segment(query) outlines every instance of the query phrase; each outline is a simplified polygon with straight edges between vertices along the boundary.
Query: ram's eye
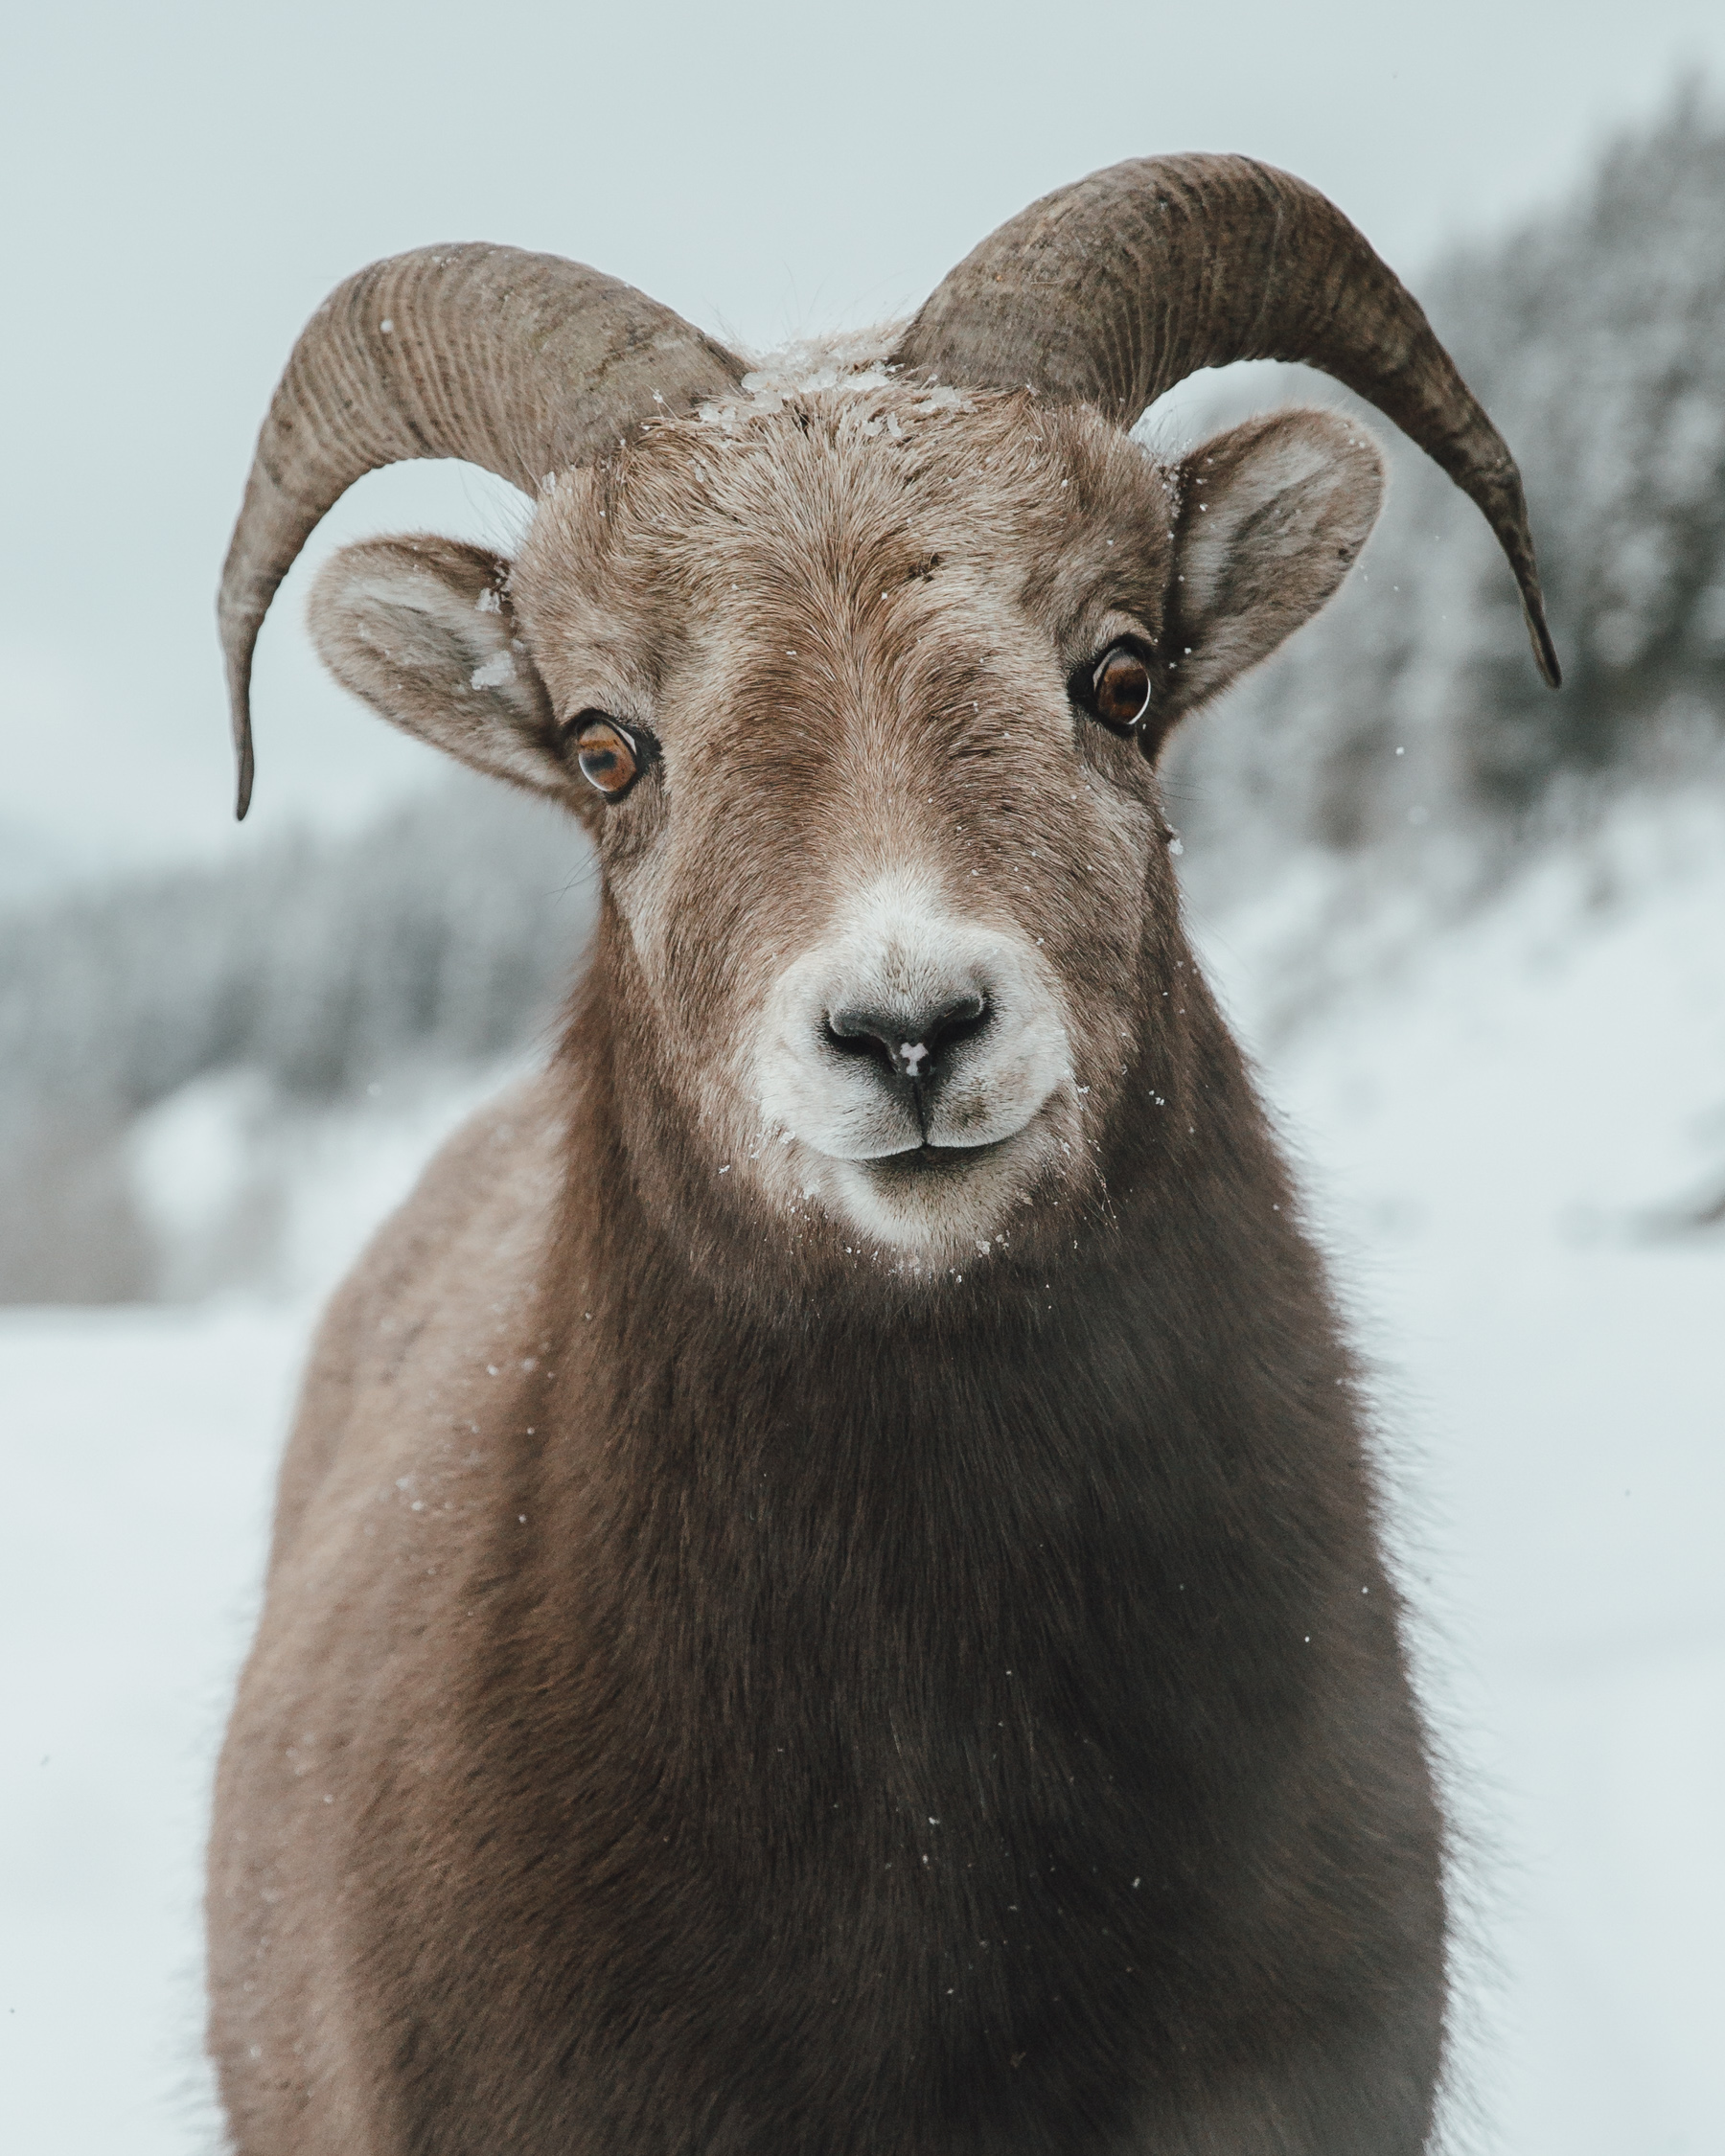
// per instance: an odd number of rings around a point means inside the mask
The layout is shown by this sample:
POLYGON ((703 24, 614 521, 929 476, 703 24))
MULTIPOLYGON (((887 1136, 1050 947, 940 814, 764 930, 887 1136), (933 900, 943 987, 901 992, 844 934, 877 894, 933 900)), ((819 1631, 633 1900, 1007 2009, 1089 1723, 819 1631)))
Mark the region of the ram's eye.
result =
POLYGON ((599 713, 584 713, 572 723, 578 765, 583 775, 593 788, 610 800, 618 800, 630 790, 650 760, 648 738, 599 713))
POLYGON ((1088 702, 1096 716, 1109 725, 1125 732, 1136 728, 1147 715, 1152 696, 1152 677, 1148 660, 1133 644, 1117 643, 1103 654, 1091 674, 1088 702))

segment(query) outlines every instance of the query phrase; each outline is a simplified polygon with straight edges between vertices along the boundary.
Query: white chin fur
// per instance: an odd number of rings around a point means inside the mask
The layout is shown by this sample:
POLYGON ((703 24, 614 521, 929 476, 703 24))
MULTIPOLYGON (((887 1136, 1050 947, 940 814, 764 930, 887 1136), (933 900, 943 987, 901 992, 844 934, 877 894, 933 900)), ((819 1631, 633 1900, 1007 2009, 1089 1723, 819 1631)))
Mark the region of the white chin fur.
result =
POLYGON ((1008 1219, 1047 1156, 1040 1131, 1026 1130, 980 1156, 954 1149, 949 1160, 925 1161, 919 1154, 869 1162, 843 1160, 825 1161, 821 1181, 828 1205, 846 1219, 858 1233, 886 1248, 932 1258, 953 1248, 962 1252, 992 1237, 1008 1219))

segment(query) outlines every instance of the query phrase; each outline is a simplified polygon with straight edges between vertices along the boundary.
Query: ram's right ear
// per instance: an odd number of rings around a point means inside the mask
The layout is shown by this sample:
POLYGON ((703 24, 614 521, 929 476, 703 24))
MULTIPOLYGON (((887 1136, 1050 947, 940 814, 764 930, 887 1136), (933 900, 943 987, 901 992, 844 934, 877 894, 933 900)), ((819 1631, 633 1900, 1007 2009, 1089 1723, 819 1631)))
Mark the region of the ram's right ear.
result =
POLYGON ((1205 701, 1269 655, 1334 595, 1371 532, 1385 493, 1384 458, 1363 427, 1336 414, 1298 408, 1254 419, 1200 445, 1182 463, 1171 623, 1182 652, 1165 715, 1169 720, 1205 701))
POLYGON ((581 789, 572 785, 549 699, 520 634, 507 589, 509 560, 480 548, 431 536, 369 540, 344 548, 321 569, 310 596, 308 618, 321 658, 337 679, 398 726, 483 772, 582 807, 581 789))

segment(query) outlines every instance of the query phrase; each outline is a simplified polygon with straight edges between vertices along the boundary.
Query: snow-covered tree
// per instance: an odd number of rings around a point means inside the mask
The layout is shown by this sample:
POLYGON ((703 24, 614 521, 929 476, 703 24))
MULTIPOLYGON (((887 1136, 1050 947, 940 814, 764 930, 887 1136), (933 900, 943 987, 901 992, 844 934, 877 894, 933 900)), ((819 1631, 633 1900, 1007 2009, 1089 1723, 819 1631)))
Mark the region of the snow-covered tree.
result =
POLYGON ((204 1074, 232 1067, 257 1072, 285 1103, 338 1102, 407 1064, 466 1066, 512 1054, 550 1028, 592 914, 593 868, 585 841, 554 812, 459 776, 363 833, 337 840, 289 839, 221 867, 132 878, 11 915, 0 931, 0 1300, 104 1297, 143 1292, 151 1274, 148 1239, 128 1210, 120 1142, 131 1120, 204 1074))
MULTIPOLYGON (((1193 827, 1217 837, 1245 828, 1347 849, 1428 823, 1518 823, 1561 786, 1725 736, 1725 125, 1691 87, 1650 130, 1616 145, 1575 199, 1490 244, 1466 249, 1416 284, 1436 328, 1513 448, 1523 470, 1565 687, 1552 696, 1531 668, 1513 586, 1484 522, 1444 476, 1360 406, 1392 458, 1391 503, 1357 574, 1335 606, 1185 745, 1175 772, 1193 827)), ((1290 368, 1289 397, 1347 404, 1332 383, 1290 368)))

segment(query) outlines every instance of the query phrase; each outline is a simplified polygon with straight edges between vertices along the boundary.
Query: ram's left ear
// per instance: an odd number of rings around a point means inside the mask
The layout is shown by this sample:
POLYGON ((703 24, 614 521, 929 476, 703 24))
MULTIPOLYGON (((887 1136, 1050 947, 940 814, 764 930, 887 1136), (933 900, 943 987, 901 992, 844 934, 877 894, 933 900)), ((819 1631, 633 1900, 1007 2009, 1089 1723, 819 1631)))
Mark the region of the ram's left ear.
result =
POLYGON ((1328 601, 1372 531, 1382 501, 1386 475, 1380 451, 1359 425, 1335 415, 1299 409, 1254 420, 1210 439, 1188 455, 1180 468, 1181 493, 1169 620, 1173 665, 1164 710, 1171 719, 1202 702, 1268 655, 1328 601))
POLYGON ((549 699, 520 633, 508 590, 510 562, 482 548, 428 535, 350 544, 323 565, 310 595, 308 619, 321 658, 339 681, 398 726, 480 770, 582 809, 589 792, 564 759, 549 699))

